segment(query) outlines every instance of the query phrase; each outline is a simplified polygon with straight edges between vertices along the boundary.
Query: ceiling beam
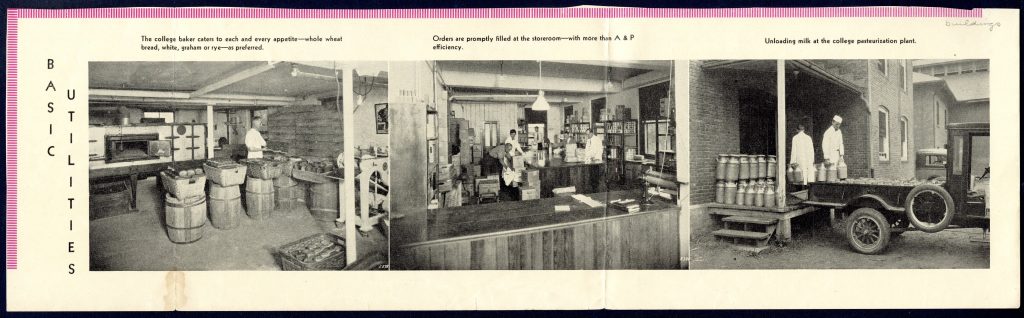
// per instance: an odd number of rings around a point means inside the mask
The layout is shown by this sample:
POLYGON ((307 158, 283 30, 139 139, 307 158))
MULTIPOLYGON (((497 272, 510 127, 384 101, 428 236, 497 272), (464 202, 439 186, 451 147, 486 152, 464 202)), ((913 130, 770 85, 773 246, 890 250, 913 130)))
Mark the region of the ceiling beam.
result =
POLYGON ((589 61, 543 61, 547 63, 574 64, 579 65, 604 66, 616 68, 626 68, 650 70, 661 71, 668 71, 671 67, 671 61, 644 61, 622 60, 609 61, 599 60, 591 60, 589 61))
MULTIPOLYGON (((195 99, 187 92, 160 91, 138 90, 102 89, 89 89, 90 98, 100 97, 123 98, 154 98, 184 100, 191 100, 195 99)), ((302 100, 298 98, 283 96, 255 95, 233 94, 207 94, 201 98, 205 100, 229 100, 252 101, 284 102, 288 103, 302 100)))
POLYGON ((147 104, 151 103, 167 105, 169 108, 182 107, 190 107, 211 105, 215 107, 279 107, 292 105, 295 102, 289 102, 262 100, 233 100, 211 99, 200 98, 190 99, 182 99, 151 97, 124 97, 98 96, 90 95, 90 103, 124 103, 147 104))
MULTIPOLYGON (((472 93, 461 93, 449 97, 449 100, 456 102, 501 102, 524 103, 531 103, 535 101, 538 95, 534 94, 525 94, 521 95, 515 94, 494 94, 472 93)), ((579 103, 590 100, 586 96, 576 96, 553 93, 545 93, 545 97, 548 102, 554 104, 570 104, 579 103)))
POLYGON ((446 84, 451 87, 486 89, 519 90, 535 91, 541 89, 548 91, 587 93, 615 93, 621 89, 621 83, 613 81, 611 89, 605 90, 605 81, 601 80, 546 77, 542 80, 536 76, 508 75, 501 76, 493 73, 464 72, 460 71, 443 71, 442 75, 446 84))
POLYGON ((652 71, 633 77, 626 79, 622 82, 622 89, 628 89, 635 88, 665 81, 670 79, 669 72, 652 71))
POLYGON ((272 69, 280 62, 267 62, 249 68, 227 76, 204 86, 191 93, 189 97, 200 97, 216 90, 236 83, 272 69))
POLYGON ((313 67, 330 70, 340 69, 344 66, 348 66, 355 70, 359 76, 379 76, 386 77, 388 70, 388 62, 384 61, 316 61, 288 61, 288 63, 313 67))

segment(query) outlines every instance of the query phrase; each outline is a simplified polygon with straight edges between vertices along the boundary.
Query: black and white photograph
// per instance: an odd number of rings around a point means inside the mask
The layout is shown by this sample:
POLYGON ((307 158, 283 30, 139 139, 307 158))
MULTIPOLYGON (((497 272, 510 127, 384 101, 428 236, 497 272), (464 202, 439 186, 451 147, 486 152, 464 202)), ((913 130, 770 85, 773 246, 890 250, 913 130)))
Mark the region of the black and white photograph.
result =
POLYGON ((533 270, 682 269, 689 249, 679 238, 689 236, 688 227, 680 226, 679 181, 677 174, 674 61, 586 61, 487 60, 481 61, 431 61, 391 62, 390 73, 393 88, 389 106, 393 171, 396 189, 391 220, 394 231, 392 250, 393 270, 533 270))
POLYGON ((989 64, 988 60, 859 59, 855 60, 690 60, 690 109, 691 240, 691 269, 856 269, 989 268, 989 252, 989 64))
POLYGON ((388 268, 389 229, 386 220, 389 209, 388 134, 375 128, 375 105, 388 103, 387 62, 299 61, 150 62, 132 61, 89 62, 89 271, 317 270, 375 270, 388 268), (347 180, 343 172, 345 164, 354 164, 355 180, 347 180), (345 140, 345 122, 353 124, 354 140, 345 140), (349 142, 356 153, 344 153, 345 142, 349 142), (354 213, 342 213, 346 206, 356 206, 354 213))

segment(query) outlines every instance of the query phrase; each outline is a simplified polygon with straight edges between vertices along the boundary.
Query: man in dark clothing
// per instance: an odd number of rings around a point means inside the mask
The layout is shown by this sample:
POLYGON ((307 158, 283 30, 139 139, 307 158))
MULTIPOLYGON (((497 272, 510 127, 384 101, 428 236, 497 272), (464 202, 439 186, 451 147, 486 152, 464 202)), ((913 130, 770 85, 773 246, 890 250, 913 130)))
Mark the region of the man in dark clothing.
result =
POLYGON ((515 147, 510 143, 506 143, 494 147, 489 150, 486 155, 481 161, 481 168, 484 175, 499 174, 500 191, 506 195, 504 200, 519 200, 521 196, 518 188, 507 185, 505 181, 504 169, 512 169, 512 153, 515 147))
POLYGON ((481 160, 481 164, 482 174, 486 175, 499 174, 501 173, 503 167, 511 167, 511 152, 514 147, 510 144, 506 143, 493 147, 487 151, 486 155, 481 160))

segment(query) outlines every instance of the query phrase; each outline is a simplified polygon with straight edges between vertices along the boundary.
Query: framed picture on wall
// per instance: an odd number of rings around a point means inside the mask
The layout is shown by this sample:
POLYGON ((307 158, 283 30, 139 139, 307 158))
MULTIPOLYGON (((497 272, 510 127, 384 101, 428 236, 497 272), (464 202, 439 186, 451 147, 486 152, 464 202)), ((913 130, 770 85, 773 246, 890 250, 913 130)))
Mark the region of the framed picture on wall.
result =
POLYGON ((379 103, 374 105, 375 112, 376 134, 388 134, 388 103, 379 103))

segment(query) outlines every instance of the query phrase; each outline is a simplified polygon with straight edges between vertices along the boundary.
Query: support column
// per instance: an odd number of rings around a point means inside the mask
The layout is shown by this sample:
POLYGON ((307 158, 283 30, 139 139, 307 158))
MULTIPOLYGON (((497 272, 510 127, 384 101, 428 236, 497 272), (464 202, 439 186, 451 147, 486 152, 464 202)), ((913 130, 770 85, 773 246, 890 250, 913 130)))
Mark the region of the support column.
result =
POLYGON ((343 124, 347 122, 352 123, 354 119, 355 99, 353 88, 353 69, 351 64, 342 64, 340 71, 342 78, 342 102, 343 112, 342 116, 343 134, 343 161, 344 165, 343 172, 344 179, 339 184, 339 196, 344 198, 339 207, 343 209, 340 213, 344 213, 339 221, 344 221, 346 246, 346 264, 353 264, 358 257, 357 242, 358 236, 356 226, 357 222, 355 215, 355 191, 354 186, 355 182, 354 131, 352 124, 343 124))
POLYGON ((689 123, 690 115, 689 72, 690 74, 689 60, 674 60, 673 64, 672 83, 674 94, 675 112, 676 116, 674 121, 676 126, 675 142, 677 169, 677 180, 680 184, 678 205, 682 208, 679 217, 679 226, 680 258, 681 264, 688 267, 690 244, 690 215, 689 210, 690 204, 690 158, 689 137, 690 127, 689 123))
POLYGON ((206 147, 207 153, 206 158, 213 158, 214 156, 215 141, 214 138, 214 124, 213 104, 207 104, 206 109, 206 124, 207 128, 206 135, 206 147))
POLYGON ((777 186, 776 197, 778 207, 784 207, 786 203, 786 163, 788 162, 785 151, 786 149, 786 89, 786 61, 781 59, 777 61, 777 105, 776 141, 777 163, 776 186, 777 186))

